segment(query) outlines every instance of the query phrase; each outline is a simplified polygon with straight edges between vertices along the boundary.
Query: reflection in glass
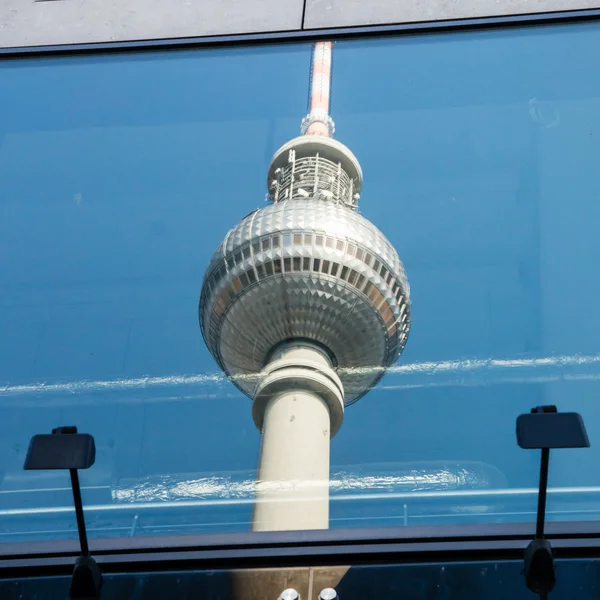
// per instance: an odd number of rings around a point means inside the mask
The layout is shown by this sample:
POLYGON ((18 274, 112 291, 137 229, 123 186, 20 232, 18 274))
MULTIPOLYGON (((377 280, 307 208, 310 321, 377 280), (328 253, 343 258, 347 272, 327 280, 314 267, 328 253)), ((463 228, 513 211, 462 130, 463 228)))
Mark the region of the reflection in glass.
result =
MULTIPOLYGON (((98 445, 97 465, 82 477, 84 503, 90 508, 92 537, 249 529, 253 503, 218 496, 192 509, 175 498, 161 504, 160 491, 147 509, 136 500, 115 512, 115 490, 123 483, 165 477, 185 481, 220 479, 238 471, 251 482, 260 447, 260 433, 250 419, 248 400, 219 370, 198 332, 196 318, 200 281, 212 252, 239 217, 263 205, 265 173, 278 144, 295 137, 305 107, 310 44, 235 49, 118 54, 5 61, 2 74, 0 142, 0 511, 6 540, 75 537, 67 479, 58 474, 24 474, 21 466, 29 437, 67 423, 94 434, 98 445)), ((597 71, 598 24, 580 24, 336 42, 332 84, 338 137, 359 157, 366 174, 359 214, 378 226, 405 262, 413 289, 414 323, 403 358, 363 400, 346 409, 343 426, 331 444, 332 481, 336 472, 381 463, 412 465, 432 461, 483 462, 505 475, 488 488, 436 492, 451 504, 438 507, 426 492, 381 490, 352 499, 331 491, 330 526, 404 525, 405 507, 408 525, 534 520, 539 460, 520 451, 514 442, 514 417, 544 403, 584 414, 593 446, 586 457, 562 453, 553 466, 548 515, 551 520, 597 519, 600 496, 594 440, 600 376, 600 284, 594 275, 600 255, 598 234, 600 184, 597 176, 600 83, 588 74, 597 71)), ((397 303, 400 317, 379 324, 403 344, 407 296, 395 282, 373 285, 366 274, 382 270, 378 255, 354 238, 356 264, 347 263, 347 235, 324 220, 316 220, 314 232, 288 228, 304 279, 347 278, 351 268, 367 279, 359 292, 383 311, 397 303), (328 276, 321 272, 324 260, 332 261, 328 276), (316 247, 315 232, 328 238, 316 247)), ((215 335, 235 298, 282 274, 279 232, 256 236, 248 259, 243 257, 241 238, 207 284, 213 303, 209 329, 215 335), (251 268, 258 282, 245 288, 239 278, 251 268)), ((333 188, 324 179, 322 206, 333 188)), ((362 328, 346 329, 344 344, 362 328)), ((338 310, 346 316, 353 304, 345 303, 338 310)), ((244 345, 257 342, 242 331, 244 345)), ((190 486, 190 502, 201 488, 190 486)))

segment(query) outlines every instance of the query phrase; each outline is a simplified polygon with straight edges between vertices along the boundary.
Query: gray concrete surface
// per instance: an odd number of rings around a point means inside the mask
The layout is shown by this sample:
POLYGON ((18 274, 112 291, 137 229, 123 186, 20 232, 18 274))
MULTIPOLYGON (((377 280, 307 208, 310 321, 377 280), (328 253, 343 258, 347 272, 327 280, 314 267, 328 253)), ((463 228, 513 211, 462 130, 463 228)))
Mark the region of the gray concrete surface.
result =
POLYGON ((600 7, 600 0, 367 0, 306 0, 305 28, 323 28, 430 21, 491 16, 500 16, 595 8, 600 7))
POLYGON ((53 0, 49 1, 21 0, 0 0, 0 48, 172 38, 298 30, 302 28, 302 11, 306 1, 304 29, 425 21, 596 8, 600 8, 600 0, 321 0, 53 0))
POLYGON ((172 38, 299 29, 301 25, 303 0, 81 0, 59 0, 47 1, 21 0, 0 0, 0 47, 15 47, 172 38))

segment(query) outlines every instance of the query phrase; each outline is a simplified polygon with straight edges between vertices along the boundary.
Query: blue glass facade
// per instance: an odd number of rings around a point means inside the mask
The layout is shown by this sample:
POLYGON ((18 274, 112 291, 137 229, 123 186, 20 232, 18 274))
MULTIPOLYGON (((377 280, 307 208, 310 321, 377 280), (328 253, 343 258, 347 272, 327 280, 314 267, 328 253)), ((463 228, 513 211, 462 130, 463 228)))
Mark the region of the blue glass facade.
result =
MULTIPOLYGON (((241 217, 265 203, 267 165, 274 151, 297 132, 306 108, 310 44, 10 60, 0 64, 0 288, 0 532, 5 540, 76 538, 68 474, 21 470, 30 436, 72 423, 96 437, 97 465, 81 475, 91 537, 248 530, 260 436, 252 421, 249 400, 220 375, 200 336, 196 311, 203 274, 214 248, 241 217)), ((496 523, 534 520, 539 455, 517 448, 514 429, 517 415, 543 403, 583 414, 593 448, 555 452, 550 471, 549 519, 559 520, 597 519, 599 495, 595 441, 599 427, 600 319, 596 306, 600 285, 594 269, 598 261, 600 85, 596 80, 598 24, 560 26, 337 42, 334 53, 332 108, 337 138, 355 151, 366 174, 360 209, 390 239, 405 263, 412 291, 412 332, 403 356, 375 389, 346 411, 343 427, 332 443, 331 527, 496 523)))

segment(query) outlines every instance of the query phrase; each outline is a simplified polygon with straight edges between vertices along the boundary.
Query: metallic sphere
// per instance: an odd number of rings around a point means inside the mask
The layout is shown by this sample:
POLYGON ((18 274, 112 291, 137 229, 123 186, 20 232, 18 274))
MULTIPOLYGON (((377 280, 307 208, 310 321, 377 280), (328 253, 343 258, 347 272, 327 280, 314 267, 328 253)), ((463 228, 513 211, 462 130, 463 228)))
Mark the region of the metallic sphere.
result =
POLYGON ((374 225, 355 211, 351 203, 337 202, 320 193, 316 185, 313 192, 306 196, 286 192, 287 197, 248 215, 230 231, 214 253, 204 279, 199 308, 200 325, 208 348, 222 369, 242 391, 252 397, 261 371, 277 346, 291 340, 310 340, 327 352, 344 386, 346 404, 352 403, 374 386, 389 366, 395 362, 405 346, 410 326, 410 291, 403 266, 394 247, 374 225))

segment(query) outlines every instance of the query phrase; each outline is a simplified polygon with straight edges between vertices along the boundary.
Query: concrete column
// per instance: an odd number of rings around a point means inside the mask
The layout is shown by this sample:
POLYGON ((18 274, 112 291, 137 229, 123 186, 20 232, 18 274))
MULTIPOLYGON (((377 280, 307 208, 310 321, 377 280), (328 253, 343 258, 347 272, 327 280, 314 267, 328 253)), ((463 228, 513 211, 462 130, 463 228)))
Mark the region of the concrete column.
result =
POLYGON ((252 527, 254 531, 326 529, 329 523, 330 440, 340 427, 343 416, 343 389, 339 379, 333 370, 327 354, 318 348, 305 342, 293 342, 276 351, 263 373, 254 398, 253 413, 256 424, 263 433, 256 488, 256 496, 252 527))
POLYGON ((256 500, 253 522, 253 530, 319 529, 327 529, 329 521, 329 509, 330 419, 327 404, 314 393, 300 390, 281 394, 270 401, 265 410, 261 451, 257 477, 256 500))

